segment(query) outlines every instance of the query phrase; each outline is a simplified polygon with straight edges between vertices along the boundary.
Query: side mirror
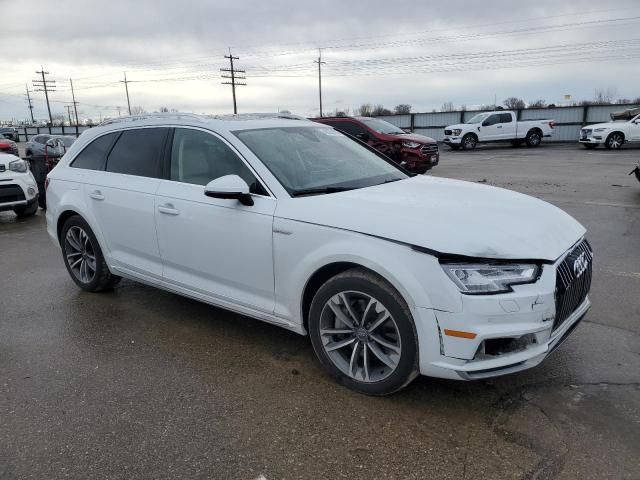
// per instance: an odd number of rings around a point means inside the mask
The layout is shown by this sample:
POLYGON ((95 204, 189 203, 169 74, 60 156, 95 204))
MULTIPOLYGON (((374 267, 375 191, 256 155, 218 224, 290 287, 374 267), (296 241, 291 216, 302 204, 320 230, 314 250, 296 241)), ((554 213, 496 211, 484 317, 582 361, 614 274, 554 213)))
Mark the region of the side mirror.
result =
POLYGON ((368 133, 364 132, 356 135, 356 139, 357 138, 365 142, 369 141, 370 137, 370 136, 368 133))
POLYGON ((253 199, 249 192, 249 187, 243 179, 237 175, 226 175, 210 181, 205 187, 204 194, 209 197, 221 199, 234 199, 240 201, 243 205, 250 206, 254 205, 253 199))

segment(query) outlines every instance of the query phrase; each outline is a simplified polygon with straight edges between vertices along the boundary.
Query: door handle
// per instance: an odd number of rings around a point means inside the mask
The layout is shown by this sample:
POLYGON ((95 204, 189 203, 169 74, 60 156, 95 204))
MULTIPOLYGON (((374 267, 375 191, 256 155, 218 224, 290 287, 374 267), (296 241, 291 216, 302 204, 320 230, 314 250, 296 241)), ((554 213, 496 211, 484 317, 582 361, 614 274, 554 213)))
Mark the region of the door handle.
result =
POLYGON ((93 199, 101 201, 105 198, 103 194, 102 194, 100 190, 95 190, 88 195, 93 199))
POLYGON ((159 212, 170 215, 179 215, 180 211, 178 209, 174 208, 173 204, 168 203, 168 204, 158 206, 158 208, 159 212))

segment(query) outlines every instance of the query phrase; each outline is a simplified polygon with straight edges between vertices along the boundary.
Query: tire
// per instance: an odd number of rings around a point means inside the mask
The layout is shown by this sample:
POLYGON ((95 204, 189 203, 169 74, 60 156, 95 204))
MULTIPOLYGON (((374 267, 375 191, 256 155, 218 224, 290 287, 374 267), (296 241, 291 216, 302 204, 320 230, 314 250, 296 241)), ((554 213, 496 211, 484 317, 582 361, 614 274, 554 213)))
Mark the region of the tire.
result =
POLYGON ((478 140, 477 136, 471 133, 468 133, 463 136, 461 143, 461 148, 464 150, 472 150, 476 148, 478 141, 478 140))
POLYGON ((90 227, 82 217, 74 215, 65 222, 61 232, 60 242, 62 249, 63 260, 68 272, 72 279, 81 289, 92 292, 97 292, 112 289, 122 278, 112 274, 107 265, 97 240, 90 227))
POLYGON ((542 141, 542 136, 540 132, 536 130, 533 130, 529 132, 528 133, 525 140, 527 146, 530 147, 538 147, 542 141))
POLYGON ((35 215, 37 211, 38 207, 38 203, 37 202, 33 202, 33 204, 28 206, 14 208, 14 212, 19 218, 23 218, 35 215))
POLYGON ((313 348, 323 367, 341 384, 355 391, 370 395, 386 395, 396 392, 410 383, 418 375, 418 357, 417 336, 411 313, 399 293, 381 277, 365 269, 355 268, 339 274, 327 281, 316 293, 310 307, 308 327, 313 348), (347 318, 344 322, 339 318, 347 318))
POLYGON ((598 144, 583 144, 584 148, 589 149, 593 149, 597 148, 598 144))
POLYGON ((605 142, 605 147, 608 149, 620 149, 624 143, 624 135, 619 132, 612 132, 607 138, 605 142))

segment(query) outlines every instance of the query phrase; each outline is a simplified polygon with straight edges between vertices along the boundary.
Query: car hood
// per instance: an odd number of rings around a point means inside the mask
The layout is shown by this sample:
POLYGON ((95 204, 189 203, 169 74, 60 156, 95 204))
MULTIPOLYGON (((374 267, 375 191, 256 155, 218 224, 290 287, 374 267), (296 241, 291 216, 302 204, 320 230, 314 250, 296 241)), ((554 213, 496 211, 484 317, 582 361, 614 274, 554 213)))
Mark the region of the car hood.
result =
POLYGON ((430 137, 418 134, 411 133, 409 134, 397 135, 398 139, 405 141, 411 141, 423 144, 437 143, 434 139, 430 137))
POLYGON ((530 259, 555 261, 584 235, 586 229, 568 214, 547 202, 509 190, 462 181, 424 176, 417 176, 412 178, 372 187, 337 193, 297 198, 278 203, 276 216, 294 220, 353 231, 421 247, 445 254, 498 259, 530 259))
POLYGON ((0 153, 0 165, 2 165, 7 169, 8 169, 9 163, 20 159, 20 158, 15 155, 11 154, 0 153))
POLYGON ((450 130, 457 129, 462 129, 460 130, 468 129, 466 130, 474 128, 474 125, 479 126, 481 125, 479 124, 453 124, 455 125, 451 125, 444 128, 448 129, 452 129, 450 130))
POLYGON ((582 127, 587 129, 606 128, 614 128, 622 124, 627 123, 625 122, 604 122, 606 123, 592 124, 584 127, 582 127))

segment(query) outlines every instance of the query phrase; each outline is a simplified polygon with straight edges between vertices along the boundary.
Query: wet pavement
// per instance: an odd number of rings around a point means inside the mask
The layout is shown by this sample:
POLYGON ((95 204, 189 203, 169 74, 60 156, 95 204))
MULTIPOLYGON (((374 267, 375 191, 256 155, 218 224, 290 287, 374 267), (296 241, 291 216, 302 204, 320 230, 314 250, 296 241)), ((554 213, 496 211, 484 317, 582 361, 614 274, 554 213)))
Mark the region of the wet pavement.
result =
POLYGON ((127 479, 139 478, 274 479, 366 478, 387 479, 640 479, 640 183, 626 175, 640 156, 640 149, 626 149, 620 152, 586 151, 572 144, 535 149, 500 147, 445 153, 433 175, 479 181, 538 196, 567 210, 589 229, 588 236, 596 253, 591 312, 575 332, 545 363, 529 371, 486 381, 469 383, 419 378, 399 394, 383 398, 364 397, 338 386, 321 371, 307 339, 285 330, 126 280, 114 291, 95 295, 79 291, 68 277, 59 252, 47 239, 42 211, 34 218, 19 220, 10 212, 0 214, 0 479, 28 478, 127 479))

